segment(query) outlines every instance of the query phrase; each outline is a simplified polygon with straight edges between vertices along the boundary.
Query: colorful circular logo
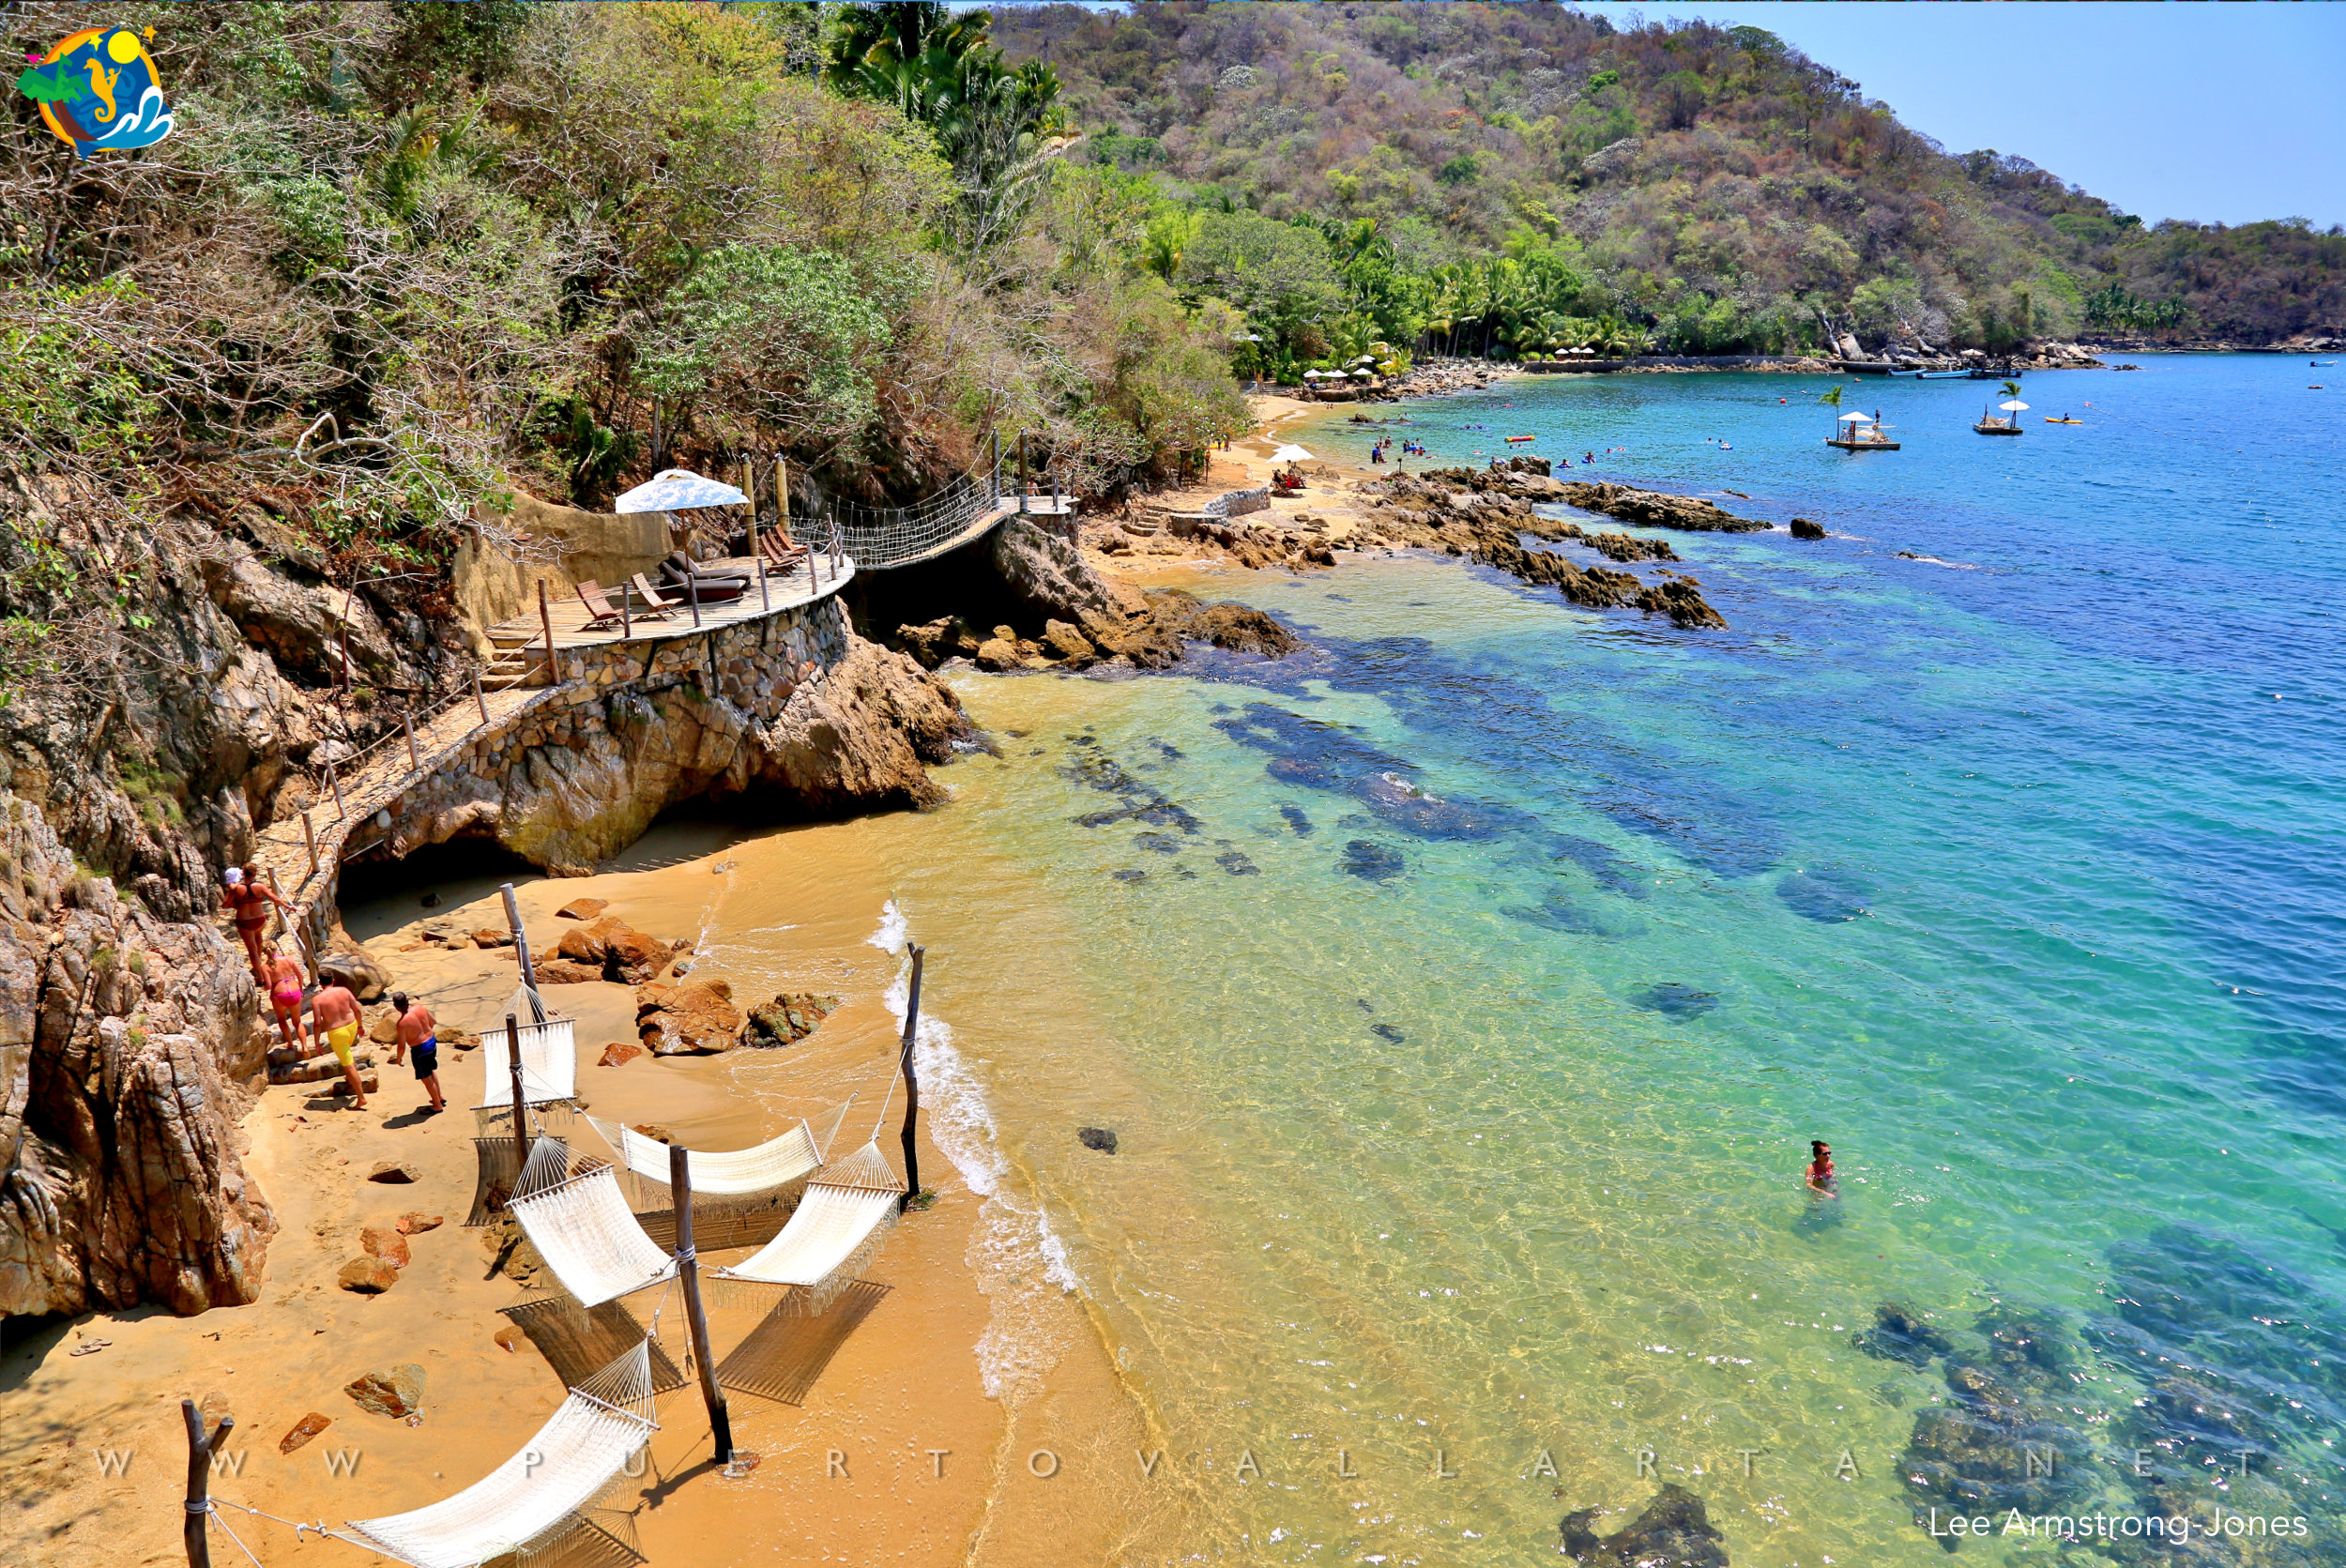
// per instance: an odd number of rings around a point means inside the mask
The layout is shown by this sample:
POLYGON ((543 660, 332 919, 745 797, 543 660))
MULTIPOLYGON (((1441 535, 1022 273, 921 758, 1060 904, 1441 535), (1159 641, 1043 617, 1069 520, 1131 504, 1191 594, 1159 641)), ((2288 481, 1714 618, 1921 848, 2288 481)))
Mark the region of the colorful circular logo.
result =
POLYGON ((171 133, 175 124, 160 87, 159 75, 141 34, 127 28, 93 28, 71 34, 22 73, 18 89, 37 102, 45 124, 82 157, 93 148, 137 148, 158 144, 171 133))

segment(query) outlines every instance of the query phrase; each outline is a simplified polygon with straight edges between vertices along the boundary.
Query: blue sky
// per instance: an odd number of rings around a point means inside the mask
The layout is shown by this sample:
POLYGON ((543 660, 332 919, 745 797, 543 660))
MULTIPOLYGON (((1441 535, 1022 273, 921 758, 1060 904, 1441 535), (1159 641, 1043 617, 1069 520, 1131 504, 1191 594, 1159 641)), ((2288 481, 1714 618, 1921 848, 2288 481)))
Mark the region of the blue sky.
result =
POLYGON ((1616 5, 1600 1, 1580 8, 1625 23, 1632 11, 1651 22, 1694 19, 1764 27, 1892 106, 1903 122, 1958 152, 1986 147, 2019 155, 2152 223, 2166 217, 2230 223, 2302 215, 2323 227, 2346 221, 2346 5, 2006 2, 2001 5, 1744 3, 1616 5))

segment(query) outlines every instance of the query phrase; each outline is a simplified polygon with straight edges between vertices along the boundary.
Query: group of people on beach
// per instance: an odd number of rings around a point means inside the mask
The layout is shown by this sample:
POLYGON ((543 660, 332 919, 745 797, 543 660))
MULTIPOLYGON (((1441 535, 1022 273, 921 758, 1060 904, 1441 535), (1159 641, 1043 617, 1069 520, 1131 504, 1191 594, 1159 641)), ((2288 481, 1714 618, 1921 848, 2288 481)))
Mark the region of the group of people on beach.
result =
MULTIPOLYGON (((1385 461, 1385 454, 1397 445, 1401 455, 1426 455, 1426 449, 1421 444, 1414 443, 1405 438, 1396 439, 1389 436, 1380 438, 1372 446, 1369 460, 1372 464, 1380 464, 1385 461)), ((1397 467, 1399 459, 1394 460, 1397 467)))
MULTIPOLYGON (((260 865, 250 862, 223 873, 222 899, 243 945, 256 987, 267 1000, 284 1043, 303 1058, 332 1051, 358 1110, 369 1104, 354 1058, 363 1021, 359 999, 348 986, 336 979, 309 993, 303 967, 266 936, 272 910, 282 910, 291 921, 296 907, 264 881, 260 865)), ((436 1022, 429 1008, 396 991, 389 998, 399 1016, 393 1050, 395 1065, 412 1057, 415 1075, 428 1094, 432 1115, 446 1109, 437 1076, 436 1022)))

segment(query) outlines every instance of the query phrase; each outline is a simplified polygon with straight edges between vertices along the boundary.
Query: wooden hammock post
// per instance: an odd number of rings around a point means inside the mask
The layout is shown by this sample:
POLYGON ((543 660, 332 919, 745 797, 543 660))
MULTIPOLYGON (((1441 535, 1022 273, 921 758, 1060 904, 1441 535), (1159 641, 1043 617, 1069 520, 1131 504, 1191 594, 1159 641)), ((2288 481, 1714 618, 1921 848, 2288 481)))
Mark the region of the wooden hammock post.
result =
POLYGON ((901 1051, 900 1065, 906 1089, 906 1106, 902 1130, 902 1147, 906 1167, 907 1190, 899 1202, 899 1211, 904 1212, 920 1190, 915 1128, 919 1105, 919 1087, 914 1058, 925 949, 916 945, 909 949, 911 963, 907 1007, 901 1051))
POLYGON ((300 814, 308 855, 310 875, 313 876, 318 873, 319 863, 316 844, 311 813, 305 809, 300 814))
POLYGON ((186 1499, 184 1504, 183 1540, 190 1568, 210 1568, 206 1527, 212 1505, 208 1498, 208 1479, 214 1454, 235 1424, 234 1415, 224 1415, 208 1438, 205 1435, 203 1415, 193 1400, 183 1398, 182 1408, 189 1443, 189 1460, 186 1499))
POLYGON ((508 1013, 506 1019, 517 1164, 515 1180, 517 1188, 522 1170, 527 1163, 529 1145, 525 1103, 524 1072, 516 1014, 508 1013))
POLYGON ((539 1002, 532 958, 511 883, 502 885, 500 890, 505 909, 515 943, 522 980, 528 992, 537 1023, 545 1021, 542 1009, 539 1002))
POLYGON ((471 687, 481 720, 484 726, 492 722, 478 671, 471 674, 471 687))
POLYGON ((549 686, 559 684, 559 664, 550 616, 550 609, 544 579, 541 578, 537 584, 541 617, 541 623, 547 645, 547 666, 549 686))
POLYGON ((671 1193, 677 1247, 678 1272, 699 1383, 709 1416, 715 1455, 731 1466, 734 1447, 726 1401, 716 1380, 698 1276, 692 1220, 692 1195, 688 1149, 671 1144, 669 1153, 671 1193))

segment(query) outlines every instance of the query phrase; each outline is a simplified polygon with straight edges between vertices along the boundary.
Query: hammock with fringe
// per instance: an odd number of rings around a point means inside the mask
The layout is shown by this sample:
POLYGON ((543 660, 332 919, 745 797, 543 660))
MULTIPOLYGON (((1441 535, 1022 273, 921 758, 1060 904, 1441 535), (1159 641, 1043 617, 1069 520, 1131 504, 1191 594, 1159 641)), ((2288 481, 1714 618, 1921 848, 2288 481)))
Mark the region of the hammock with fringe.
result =
MULTIPOLYGON (((541 1023, 524 1023, 517 1026, 523 1069, 523 1098, 527 1106, 576 1099, 576 1063, 573 1019, 549 1018, 541 1023)), ((511 1042, 500 1027, 483 1035, 481 1049, 484 1074, 483 1100, 474 1108, 485 1133, 490 1123, 510 1110, 513 1099, 509 1053, 511 1042)))
POLYGON ((736 1267, 712 1269, 709 1277, 728 1295, 769 1298, 772 1287, 781 1286, 787 1292, 775 1310, 810 1316, 823 1312, 853 1281, 854 1272, 878 1249, 895 1218, 905 1188, 874 1140, 845 1159, 825 1167, 807 1183, 800 1204, 780 1234, 757 1253, 736 1267))
POLYGON ((591 1307, 671 1277, 678 1261, 650 1239, 627 1204, 612 1165, 574 1152, 556 1140, 541 1136, 535 1143, 508 1208, 556 1276, 582 1306, 591 1307))
POLYGON ((646 1340, 623 1353, 574 1390, 532 1439, 512 1457, 476 1484, 438 1502, 408 1513, 349 1523, 346 1540, 417 1568, 473 1568, 507 1554, 527 1555, 586 1523, 585 1515, 603 1496, 656 1427, 648 1344, 646 1340))

